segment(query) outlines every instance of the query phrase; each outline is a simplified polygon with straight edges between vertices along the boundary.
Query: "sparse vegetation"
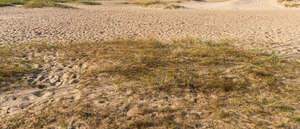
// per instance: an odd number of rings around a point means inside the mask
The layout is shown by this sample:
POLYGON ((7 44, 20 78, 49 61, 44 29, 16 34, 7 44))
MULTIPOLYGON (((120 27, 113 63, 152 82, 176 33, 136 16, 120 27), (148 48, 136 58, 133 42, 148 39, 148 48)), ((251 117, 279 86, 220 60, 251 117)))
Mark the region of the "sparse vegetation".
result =
POLYGON ((278 109, 285 112, 291 112, 295 110, 294 108, 289 106, 282 105, 280 106, 274 106, 275 109, 278 109))
POLYGON ((298 0, 277 0, 278 2, 283 4, 285 7, 289 7, 296 8, 300 6, 300 1, 298 0))
POLYGON ((69 6, 60 4, 52 0, 32 0, 30 1, 25 4, 24 5, 25 8, 35 8, 50 7, 55 7, 68 8, 72 8, 69 6))
POLYGON ((101 3, 99 2, 87 1, 83 1, 79 3, 81 3, 87 5, 101 5, 101 3))
POLYGON ((130 4, 142 6, 151 7, 162 7, 166 9, 176 9, 183 8, 185 7, 173 4, 174 3, 179 3, 182 1, 168 1, 152 0, 143 0, 139 1, 139 0, 137 1, 123 2, 123 4, 130 4))
MULTIPOLYGON (((108 60, 116 63, 118 65, 112 65, 103 69, 96 69, 90 72, 90 76, 96 76, 102 74, 108 74, 111 76, 118 76, 118 82, 131 81, 143 85, 140 87, 143 91, 148 88, 160 91, 165 91, 169 93, 176 91, 175 89, 187 88, 193 90, 199 90, 212 89, 216 90, 221 89, 225 91, 249 89, 252 84, 261 84, 262 88, 275 88, 281 86, 282 77, 290 77, 287 73, 291 73, 294 66, 274 55, 268 55, 260 53, 250 52, 237 49, 225 43, 220 43, 216 44, 212 43, 196 43, 192 41, 187 44, 183 45, 179 41, 172 45, 164 44, 157 41, 142 41, 138 42, 132 41, 123 41, 106 44, 99 44, 94 51, 90 50, 93 54, 94 63, 99 64, 101 63, 97 61, 108 60), (110 48, 110 51, 105 51, 105 48, 110 48)), ((76 53, 71 51, 70 50, 66 57, 72 57, 76 53)), ((77 51, 75 56, 80 56, 77 51)), ((83 49, 84 46, 77 47, 83 49)), ((81 54, 88 55, 86 53, 81 54)))
POLYGON ((98 2, 94 2, 94 0, 3 0, 5 1, 0 1, 0 7, 7 6, 19 5, 23 5, 26 8, 34 8, 51 7, 55 7, 68 8, 72 8, 72 7, 65 5, 61 4, 63 3, 70 2, 75 2, 84 4, 89 5, 100 5, 102 4, 98 2))
POLYGON ((25 45, 27 49, 20 47, 0 48, 0 55, 5 65, 10 63, 5 57, 18 58, 24 53, 31 51, 38 52, 43 56, 48 55, 42 53, 56 52, 58 62, 65 65, 77 63, 77 61, 83 61, 87 64, 88 68, 80 73, 80 90, 83 96, 79 99, 62 98, 58 102, 41 104, 36 110, 32 109, 12 117, 0 118, 0 128, 48 128, 52 127, 71 128, 75 127, 96 128, 191 128, 205 127, 210 128, 226 127, 230 128, 241 127, 274 127, 285 118, 293 120, 280 124, 290 128, 299 121, 292 115, 300 109, 299 105, 294 105, 298 100, 294 95, 299 95, 299 86, 289 83, 289 80, 298 79, 300 68, 296 61, 282 59, 275 55, 253 50, 248 50, 235 47, 224 41, 216 43, 190 39, 175 41, 171 43, 165 43, 154 40, 140 40, 134 41, 130 40, 112 41, 97 43, 76 43, 52 45, 25 45), (107 86, 105 92, 100 90, 107 86), (94 91, 98 95, 92 94, 94 91), (14 52, 17 50, 22 52, 14 52))
POLYGON ((185 8, 182 6, 176 5, 170 4, 172 5, 168 5, 164 8, 167 9, 174 9, 185 8))
POLYGON ((23 5, 30 0, 1 0, 0 3, 0 7, 6 6, 19 5, 23 5))
POLYGON ((9 6, 13 5, 12 4, 8 2, 4 1, 0 1, 0 7, 9 6))
POLYGON ((297 122, 300 122, 300 117, 292 117, 291 120, 293 120, 297 122))
POLYGON ((122 4, 133 4, 143 6, 158 5, 166 5, 167 3, 166 2, 158 1, 133 1, 129 2, 125 2, 122 4))
POLYGON ((23 48, 13 45, 7 46, 9 45, 5 45, 0 47, 0 62, 1 60, 0 69, 0 91, 11 89, 10 84, 17 83, 21 83, 22 77, 26 76, 26 75, 35 73, 39 71, 39 69, 34 67, 34 64, 40 64, 42 60, 38 58, 34 59, 26 56, 28 52, 29 51, 24 51, 28 48, 23 46, 21 46, 25 48, 23 48))

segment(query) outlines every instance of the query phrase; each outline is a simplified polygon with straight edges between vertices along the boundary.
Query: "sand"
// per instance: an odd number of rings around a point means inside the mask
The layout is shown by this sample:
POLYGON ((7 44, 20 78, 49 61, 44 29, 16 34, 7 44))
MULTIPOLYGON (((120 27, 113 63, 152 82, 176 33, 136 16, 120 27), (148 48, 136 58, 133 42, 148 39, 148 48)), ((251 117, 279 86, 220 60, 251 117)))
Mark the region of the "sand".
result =
MULTIPOLYGON (((243 41, 241 44, 249 47, 274 51, 284 56, 300 60, 300 10, 296 9, 287 9, 276 4, 276 1, 266 0, 245 0, 241 2, 237 0, 213 3, 192 2, 182 3, 180 5, 185 6, 185 9, 171 10, 159 8, 151 8, 117 4, 120 1, 104 1, 102 6, 73 5, 79 9, 62 9, 56 8, 26 9, 19 7, 6 7, 0 8, 0 44, 9 43, 20 43, 33 41, 58 42, 101 41, 105 40, 120 39, 154 38, 162 40, 166 40, 193 37, 201 38, 205 40, 212 40, 227 39, 243 41)), ((2 93, 0 93, 0 115, 12 115, 30 107, 37 105, 62 96, 78 97, 81 94, 73 88, 78 86, 70 80, 70 76, 64 77, 64 74, 69 74, 82 68, 65 66, 60 72, 54 72, 61 67, 54 64, 50 68, 50 72, 43 73, 45 80, 60 80, 62 81, 46 89, 37 89, 19 90, 2 93)), ((38 80, 41 76, 37 76, 34 81, 43 82, 38 80)))
POLYGON ((300 9, 283 9, 280 5, 273 6, 277 1, 267 0, 264 2, 258 2, 258 0, 249 0, 240 2, 236 0, 226 2, 221 2, 202 4, 204 2, 199 2, 193 5, 189 2, 179 4, 187 7, 185 9, 171 10, 159 8, 153 8, 141 7, 133 5, 119 5, 119 1, 107 2, 102 2, 104 5, 97 6, 75 5, 79 9, 65 9, 53 8, 31 9, 26 9, 19 7, 6 7, 0 8, 0 44, 7 43, 16 43, 42 40, 48 42, 83 41, 98 41, 115 39, 156 38, 162 40, 167 40, 176 38, 193 37, 200 37, 206 40, 227 39, 234 39, 263 42, 276 43, 277 45, 271 47, 277 47, 281 50, 277 52, 292 56, 299 53, 300 31, 300 9))

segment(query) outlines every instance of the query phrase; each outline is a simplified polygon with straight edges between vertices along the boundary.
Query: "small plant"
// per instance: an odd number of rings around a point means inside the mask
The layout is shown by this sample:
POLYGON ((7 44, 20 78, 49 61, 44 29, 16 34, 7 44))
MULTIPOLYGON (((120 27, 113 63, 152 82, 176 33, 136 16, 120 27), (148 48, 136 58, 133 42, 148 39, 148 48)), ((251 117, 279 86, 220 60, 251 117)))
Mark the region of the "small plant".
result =
POLYGON ((296 117, 292 117, 291 120, 298 122, 300 122, 300 117, 298 116, 294 116, 296 117))

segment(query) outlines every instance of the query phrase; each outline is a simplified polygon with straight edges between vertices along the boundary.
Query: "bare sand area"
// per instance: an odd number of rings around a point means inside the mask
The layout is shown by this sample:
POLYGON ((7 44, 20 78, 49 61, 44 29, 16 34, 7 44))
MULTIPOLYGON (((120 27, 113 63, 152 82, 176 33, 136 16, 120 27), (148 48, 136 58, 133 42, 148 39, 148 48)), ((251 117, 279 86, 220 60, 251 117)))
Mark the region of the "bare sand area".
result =
POLYGON ((84 40, 95 41, 119 39, 154 38, 162 40, 189 37, 200 37, 205 40, 232 39, 263 42, 276 43, 274 50, 278 48, 280 52, 289 55, 293 55, 299 54, 300 30, 300 10, 296 9, 282 9, 283 7, 277 5, 276 1, 268 0, 247 0, 243 1, 233 0, 232 1, 207 3, 203 2, 188 2, 178 3, 187 8, 183 9, 172 10, 159 8, 141 7, 133 5, 126 5, 118 4, 120 1, 102 1, 103 5, 95 6, 75 5, 79 9, 65 9, 53 8, 31 9, 24 9, 20 7, 6 7, 0 8, 0 43, 23 42, 38 40, 43 40, 49 42, 80 41, 84 40))

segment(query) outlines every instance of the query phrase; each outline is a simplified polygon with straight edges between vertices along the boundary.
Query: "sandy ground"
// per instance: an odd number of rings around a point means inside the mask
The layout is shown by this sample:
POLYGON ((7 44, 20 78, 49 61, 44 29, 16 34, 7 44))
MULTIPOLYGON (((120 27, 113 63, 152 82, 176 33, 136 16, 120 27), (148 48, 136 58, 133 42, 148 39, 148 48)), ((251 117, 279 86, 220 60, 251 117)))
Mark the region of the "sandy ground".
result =
MULTIPOLYGON (((43 40, 48 42, 83 41, 87 40, 96 41, 116 39, 139 38, 155 38, 163 40, 190 37, 200 37, 206 40, 231 39, 243 40, 245 44, 251 47, 264 48, 275 51, 284 56, 300 59, 300 10, 294 9, 284 9, 273 1, 269 0, 245 0, 243 1, 233 0, 228 2, 208 3, 196 2, 181 3, 186 9, 171 10, 156 8, 148 8, 129 5, 121 5, 114 2, 102 2, 104 5, 96 6, 90 6, 76 5, 79 9, 64 9, 54 8, 32 9, 24 9, 20 7, 6 7, 0 8, 0 44, 7 43, 17 43, 30 41, 43 40)), ((69 79, 70 76, 64 77, 64 74, 69 74, 79 69, 67 66, 60 71, 61 67, 55 65, 49 66, 50 72, 44 73, 45 77, 37 76, 34 81, 50 80, 50 82, 62 81, 52 86, 58 86, 61 88, 52 87, 45 89, 32 89, 24 91, 13 91, 6 93, 0 93, 0 116, 8 114, 15 114, 22 110, 49 100, 58 96, 72 95, 79 96, 77 91, 73 88, 77 84, 71 85, 74 79, 69 79), (65 86, 74 90, 65 90, 65 86)))
POLYGON ((211 2, 191 2, 183 3, 182 5, 189 8, 193 9, 197 9, 216 10, 280 10, 284 9, 286 10, 288 8, 285 8, 277 3, 276 0, 229 0, 231 1, 219 2, 215 2, 217 3, 211 2))
POLYGON ((280 43, 274 47, 279 47, 281 52, 287 55, 294 55, 299 52, 300 32, 300 10, 296 9, 282 9, 283 7, 277 5, 276 1, 268 0, 246 0, 242 1, 236 0, 212 3, 194 2, 181 3, 187 9, 172 10, 157 8, 151 8, 139 7, 132 5, 121 5, 116 2, 105 2, 100 6, 91 6, 75 5, 80 9, 62 9, 54 8, 32 9, 25 9, 18 7, 8 7, 0 8, 0 43, 22 42, 36 40, 44 40, 53 42, 60 41, 71 41, 90 40, 95 41, 126 38, 147 38, 169 39, 180 38, 188 36, 191 37, 200 37, 207 40, 224 39, 233 39, 280 43))

